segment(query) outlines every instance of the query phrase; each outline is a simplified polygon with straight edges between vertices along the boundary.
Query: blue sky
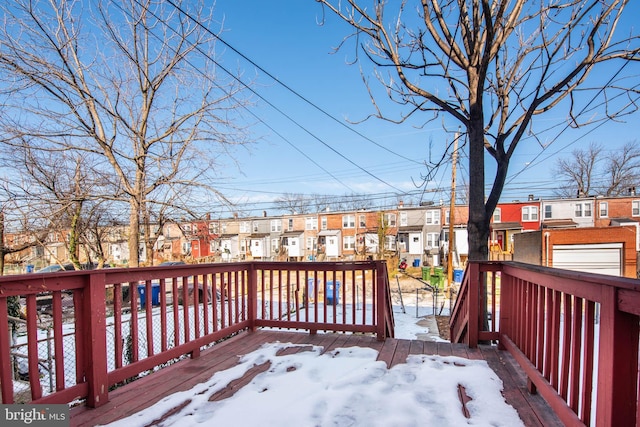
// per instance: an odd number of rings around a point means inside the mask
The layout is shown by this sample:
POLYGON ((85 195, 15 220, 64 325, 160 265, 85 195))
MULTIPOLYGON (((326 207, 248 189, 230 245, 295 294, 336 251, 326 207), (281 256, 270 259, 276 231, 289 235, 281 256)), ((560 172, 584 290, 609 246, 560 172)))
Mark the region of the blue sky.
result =
MULTIPOLYGON (((290 92, 231 50, 221 45, 216 49, 218 57, 227 68, 241 70, 247 81, 255 81, 252 88, 281 112, 256 97, 251 112, 267 125, 257 122, 250 128, 257 143, 235 152, 237 164, 228 163, 219 174, 224 177, 219 188, 232 199, 240 203, 255 203, 255 211, 270 210, 270 201, 285 193, 322 194, 340 195, 355 193, 371 194, 371 199, 395 201, 398 192, 421 193, 417 185, 426 171, 424 162, 441 156, 442 141, 449 139, 436 121, 420 128, 418 121, 401 124, 392 124, 373 118, 359 124, 346 123, 361 121, 374 111, 357 65, 346 65, 353 57, 352 51, 344 48, 334 55, 333 50, 350 29, 329 14, 323 26, 318 25, 323 9, 314 1, 284 0, 272 2, 217 0, 213 16, 224 23, 223 40, 322 110, 348 126, 343 126, 290 92)), ((527 198, 528 194, 552 197, 556 179, 551 172, 556 156, 566 156, 575 149, 592 141, 601 141, 609 150, 636 137, 638 114, 626 119, 627 123, 610 123, 604 126, 564 130, 543 153, 537 144, 521 144, 511 162, 510 177, 503 193, 503 201, 527 198)), ((421 200, 436 201, 447 196, 451 177, 450 169, 442 169, 427 188, 445 190, 425 193, 421 200)), ((467 171, 466 158, 459 165, 458 183, 463 184, 467 171)), ((548 116, 544 119, 562 121, 563 117, 548 116)))

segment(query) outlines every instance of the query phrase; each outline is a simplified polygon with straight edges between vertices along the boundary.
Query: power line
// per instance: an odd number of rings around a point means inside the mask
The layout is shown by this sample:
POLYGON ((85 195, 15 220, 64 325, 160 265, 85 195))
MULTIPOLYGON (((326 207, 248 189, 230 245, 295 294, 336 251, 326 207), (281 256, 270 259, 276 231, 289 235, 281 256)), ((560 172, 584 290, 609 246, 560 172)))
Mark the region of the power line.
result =
POLYGON ((337 123, 341 126, 361 137, 365 140, 390 153, 405 160, 415 163, 422 164, 420 162, 397 153, 380 144, 351 127, 346 124, 323 109, 295 90, 268 71, 217 35, 212 32, 171 0, 167 0, 168 3, 181 13, 190 19, 199 26, 246 61, 255 67, 288 91, 324 115, 337 123))
MULTIPOLYGON (((198 46, 191 45, 200 53, 248 90, 301 129, 310 136, 339 156, 374 179, 403 194, 404 191, 387 182, 356 163, 341 153, 301 124, 249 86, 214 59, 207 53, 201 50, 198 46)), ((171 1, 166 1, 177 10, 209 34, 219 40, 235 52, 246 58, 235 49, 222 40, 215 34, 188 13, 171 1)), ((317 109, 322 110, 288 87, 267 72, 269 76, 317 109)), ((276 131, 276 134, 282 138, 286 142, 309 159, 311 158, 305 154, 293 144, 276 131)), ((167 25, 163 20, 151 11, 149 11, 155 18, 164 23, 166 27, 178 35, 176 30, 167 25)), ((184 59, 187 63, 209 80, 216 84, 210 78, 187 60, 184 59)), ((249 113, 270 129, 273 130, 266 122, 244 107, 249 113)), ((335 179, 340 183, 351 190, 346 184, 336 179, 333 175, 313 161, 313 163, 335 179)), ((255 63, 250 62, 261 70, 266 73, 262 68, 258 67, 255 63)), ((141 6, 144 6, 137 0, 135 1, 141 6)), ((161 40, 155 33, 154 36, 161 40)))
MULTIPOLYGON (((591 99, 579 112, 575 117, 580 117, 596 99, 612 82, 623 70, 631 61, 625 61, 621 67, 613 74, 606 84, 601 86, 591 99)), ((556 141, 558 137, 571 127, 568 122, 564 127, 549 144, 543 147, 542 151, 535 156, 532 161, 528 162, 523 168, 511 177, 507 183, 509 183, 522 173, 538 159, 547 149, 549 147, 556 141)), ((593 132, 600 127, 604 125, 608 121, 601 121, 601 122, 582 135, 558 150, 542 159, 540 162, 544 161, 570 146, 576 143, 587 135, 593 132)))

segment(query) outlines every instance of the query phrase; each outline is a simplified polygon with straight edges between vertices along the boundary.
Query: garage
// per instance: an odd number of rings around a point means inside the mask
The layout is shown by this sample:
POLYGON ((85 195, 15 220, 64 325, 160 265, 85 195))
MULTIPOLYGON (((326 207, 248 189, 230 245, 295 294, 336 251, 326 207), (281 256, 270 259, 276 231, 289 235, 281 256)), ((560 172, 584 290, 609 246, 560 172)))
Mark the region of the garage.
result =
POLYGON ((558 268, 570 270, 618 276, 622 276, 623 243, 603 243, 600 244, 553 245, 552 259, 554 268, 558 268))

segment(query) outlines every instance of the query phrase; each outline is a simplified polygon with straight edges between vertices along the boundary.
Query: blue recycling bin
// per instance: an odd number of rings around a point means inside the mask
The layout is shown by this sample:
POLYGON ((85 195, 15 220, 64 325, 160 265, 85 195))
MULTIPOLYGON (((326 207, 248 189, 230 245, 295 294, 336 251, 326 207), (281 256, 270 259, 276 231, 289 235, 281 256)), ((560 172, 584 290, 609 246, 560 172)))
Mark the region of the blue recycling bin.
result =
MULTIPOLYGON (((151 289, 152 287, 151 298, 152 306, 156 306, 160 304, 160 283, 152 283, 151 289)), ((140 303, 141 308, 145 308, 146 304, 146 284, 139 284, 137 288, 139 297, 140 303)))
POLYGON ((26 272, 29 273, 33 273, 34 271, 34 265, 29 264, 29 265, 26 266, 26 272))
POLYGON ((419 267, 420 265, 420 259, 414 259, 413 263, 413 267, 419 267))
POLYGON ((453 281, 456 283, 460 283, 462 282, 464 270, 460 269, 454 269, 453 274, 453 281))
POLYGON ((327 305, 335 305, 339 304, 339 299, 340 285, 341 287, 340 281, 327 281, 325 289, 325 299, 327 305))

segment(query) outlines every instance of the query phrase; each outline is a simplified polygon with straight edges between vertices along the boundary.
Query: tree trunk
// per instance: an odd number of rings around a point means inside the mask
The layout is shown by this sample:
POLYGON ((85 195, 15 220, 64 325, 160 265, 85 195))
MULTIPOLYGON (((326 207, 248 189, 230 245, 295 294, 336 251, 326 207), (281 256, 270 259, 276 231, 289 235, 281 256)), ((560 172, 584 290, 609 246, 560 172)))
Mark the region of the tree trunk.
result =
POLYGON ((128 239, 129 255, 129 260, 128 267, 139 267, 139 254, 140 208, 139 203, 133 196, 130 200, 130 210, 129 233, 128 239))
POLYGON ((469 139, 469 217, 467 226, 468 230, 469 261, 482 261, 488 259, 488 243, 490 218, 485 208, 485 171, 484 158, 485 154, 484 141, 483 117, 481 108, 474 108, 472 103, 471 114, 473 118, 470 122, 467 130, 469 139))

